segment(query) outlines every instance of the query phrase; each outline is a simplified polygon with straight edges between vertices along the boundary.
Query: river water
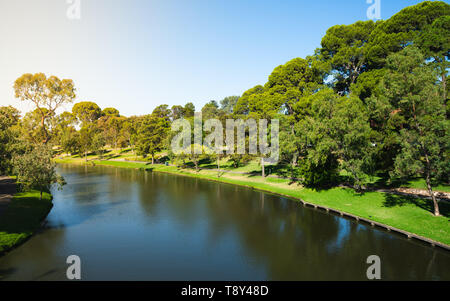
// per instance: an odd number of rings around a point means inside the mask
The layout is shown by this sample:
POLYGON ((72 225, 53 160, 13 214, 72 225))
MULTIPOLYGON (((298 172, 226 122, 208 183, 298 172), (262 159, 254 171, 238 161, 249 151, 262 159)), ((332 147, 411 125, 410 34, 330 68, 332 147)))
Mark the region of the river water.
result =
POLYGON ((54 206, 43 229, 24 244, 0 259, 0 280, 66 280, 67 260, 68 255, 78 255, 81 260, 82 280, 367 280, 366 271, 369 266, 366 262, 368 255, 378 255, 381 260, 381 278, 387 280, 450 280, 450 252, 344 218, 301 206, 293 200, 236 186, 187 177, 129 169, 60 165, 58 169, 68 183, 62 191, 53 190, 54 206))

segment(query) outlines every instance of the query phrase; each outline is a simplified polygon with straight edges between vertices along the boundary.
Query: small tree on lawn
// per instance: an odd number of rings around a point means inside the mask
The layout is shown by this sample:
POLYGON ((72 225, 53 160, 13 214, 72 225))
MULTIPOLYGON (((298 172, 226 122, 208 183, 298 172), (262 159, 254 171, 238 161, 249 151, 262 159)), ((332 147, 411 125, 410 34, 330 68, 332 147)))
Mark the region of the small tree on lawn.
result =
POLYGON ((13 159, 14 172, 17 177, 18 182, 28 189, 37 189, 40 193, 40 198, 42 201, 42 195, 44 191, 49 191, 51 184, 57 184, 59 189, 66 184, 63 177, 57 174, 55 169, 56 165, 52 160, 52 154, 50 149, 44 145, 39 145, 30 152, 19 156, 15 156, 13 159))

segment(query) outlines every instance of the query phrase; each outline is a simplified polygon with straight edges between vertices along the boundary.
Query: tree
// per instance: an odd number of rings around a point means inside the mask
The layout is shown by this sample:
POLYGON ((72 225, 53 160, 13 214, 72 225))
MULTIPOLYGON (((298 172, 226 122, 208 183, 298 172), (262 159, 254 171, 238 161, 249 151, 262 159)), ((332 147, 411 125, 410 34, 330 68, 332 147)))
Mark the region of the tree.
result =
POLYGON ((220 109, 227 114, 231 114, 234 112, 234 108, 239 99, 239 96, 230 96, 226 97, 220 101, 220 109))
POLYGON ((303 96, 310 94, 311 91, 318 89, 323 82, 323 77, 325 72, 325 68, 324 64, 313 57, 307 57, 306 59, 296 58, 283 65, 276 67, 268 78, 268 82, 264 86, 265 94, 263 98, 265 115, 272 116, 280 111, 288 115, 294 115, 296 107, 303 96), (269 103, 271 107, 268 107, 269 103))
POLYGON ((124 140, 127 145, 132 148, 133 153, 134 151, 134 146, 136 142, 138 125, 139 121, 139 118, 135 116, 132 116, 128 118, 123 122, 121 132, 120 130, 120 135, 124 140))
POLYGON ((443 97, 445 101, 447 98, 447 71, 449 67, 450 47, 450 15, 446 15, 436 19, 431 25, 426 26, 424 30, 417 40, 417 44, 424 54, 426 59, 431 60, 437 67, 441 76, 441 81, 443 85, 443 97))
POLYGON ((62 145, 63 143, 63 139, 67 139, 72 133, 76 132, 75 126, 77 122, 77 121, 76 117, 71 113, 66 111, 55 117, 54 119, 53 117, 53 122, 52 127, 54 131, 54 135, 59 144, 62 145))
POLYGON ((184 117, 187 118, 194 117, 195 111, 195 107, 193 103, 192 102, 188 102, 184 107, 184 117))
POLYGON ((347 171, 357 191, 360 191, 362 187, 365 183, 366 177, 372 170, 372 161, 374 149, 373 145, 371 141, 372 133, 370 126, 367 110, 360 99, 353 96, 341 98, 336 106, 335 111, 330 121, 330 125, 331 135, 336 143, 335 150, 336 155, 339 159, 340 170, 347 171))
POLYGON ((175 120, 183 118, 185 115, 185 110, 182 106, 178 105, 173 105, 171 109, 172 113, 172 120, 175 120))
POLYGON ((204 105, 204 106, 201 111, 202 111, 202 118, 206 120, 209 119, 218 118, 219 116, 219 106, 216 101, 213 100, 204 105))
POLYGON ((340 93, 349 93, 352 84, 356 83, 359 75, 366 71, 368 66, 366 57, 367 47, 370 36, 376 25, 372 20, 368 21, 359 21, 350 25, 337 25, 330 28, 322 39, 320 53, 326 61, 330 63, 335 79, 336 90, 340 93))
POLYGON ((118 110, 114 108, 109 107, 111 108, 107 108, 103 109, 101 114, 104 116, 116 117, 120 117, 120 114, 118 110))
POLYGON ((397 133, 399 137, 401 148, 395 159, 395 168, 391 174, 393 176, 409 177, 419 175, 425 179, 429 194, 433 201, 435 216, 440 215, 438 202, 431 186, 444 176, 447 182, 450 169, 450 124, 446 116, 445 102, 440 95, 439 87, 436 83, 436 79, 439 75, 435 70, 425 64, 425 60, 423 55, 417 47, 408 47, 399 53, 388 56, 387 63, 388 71, 382 83, 383 98, 379 99, 379 105, 385 106, 388 112, 387 119, 395 119, 397 124, 401 122, 397 133))
POLYGON ((32 111, 27 113, 21 121, 21 128, 22 135, 25 139, 31 143, 36 144, 42 143, 47 140, 48 143, 47 137, 51 137, 50 133, 51 131, 52 122, 54 115, 49 113, 45 107, 40 110, 36 109, 32 111), (45 120, 43 128, 41 121, 42 121, 42 113, 49 115, 45 120))
POLYGON ((124 123, 126 119, 125 117, 107 116, 102 116, 97 122, 97 126, 100 131, 102 131, 106 142, 108 144, 116 149, 117 149, 120 137, 121 130, 124 123))
POLYGON ((146 115, 143 119, 138 131, 138 136, 136 145, 139 154, 146 156, 149 153, 152 157, 152 165, 154 162, 155 154, 163 149, 166 144, 166 140, 170 129, 170 110, 167 109, 167 105, 163 105, 156 108, 151 115, 146 115))
POLYGON ((40 124, 43 134, 43 143, 47 143, 50 138, 47 128, 48 119, 55 115, 56 110, 65 104, 72 102, 76 95, 73 81, 69 79, 60 80, 57 76, 50 76, 48 79, 43 73, 31 74, 28 73, 23 75, 14 82, 15 96, 22 101, 30 101, 36 106, 36 111, 40 118, 40 124))
POLYGON ((11 159, 13 150, 15 145, 17 145, 18 132, 15 128, 19 122, 20 114, 18 110, 11 106, 2 106, 0 109, 0 174, 6 173, 11 167, 10 161, 11 159))
POLYGON ((49 147, 44 145, 39 145, 32 150, 32 151, 22 155, 16 155, 13 160, 14 174, 17 175, 17 181, 29 189, 37 189, 40 193, 40 198, 42 201, 42 195, 44 191, 49 191, 51 185, 56 183, 60 189, 65 183, 64 178, 60 176, 56 173, 56 165, 52 160, 52 153, 49 147))
POLYGON ((75 128, 70 127, 69 129, 64 131, 61 135, 60 140, 60 145, 62 149, 65 153, 72 154, 79 150, 80 148, 80 133, 75 130, 75 128))
POLYGON ((389 55, 400 51, 409 45, 415 44, 423 31, 438 18, 450 15, 450 5, 442 1, 424 1, 424 2, 405 8, 384 22, 380 22, 373 31, 369 40, 369 45, 367 51, 368 62, 371 69, 376 69, 383 68, 389 55))
POLYGON ((80 156, 81 158, 81 154, 84 154, 85 160, 86 163, 87 161, 87 154, 91 149, 92 151, 92 144, 93 138, 95 134, 95 131, 93 127, 85 126, 80 129, 79 134, 79 141, 77 145, 80 156))
POLYGON ((81 121, 82 125, 86 125, 93 122, 97 120, 101 117, 102 112, 100 108, 96 103, 92 102, 80 102, 76 104, 75 104, 72 109, 72 113, 77 117, 79 121, 81 121))
POLYGON ((98 132, 93 135, 91 143, 91 150, 93 151, 100 156, 101 159, 103 157, 104 149, 104 148, 106 144, 106 140, 102 132, 98 132))

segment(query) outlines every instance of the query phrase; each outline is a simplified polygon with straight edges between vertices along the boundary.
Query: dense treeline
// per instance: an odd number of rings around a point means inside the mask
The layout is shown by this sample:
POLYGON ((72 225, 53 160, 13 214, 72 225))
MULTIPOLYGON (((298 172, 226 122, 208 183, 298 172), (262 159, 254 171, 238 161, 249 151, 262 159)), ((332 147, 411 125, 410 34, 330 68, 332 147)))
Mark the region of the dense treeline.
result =
MULTIPOLYGON (((435 214, 439 216, 439 206, 432 189, 436 183, 449 183, 450 154, 448 94, 448 69, 450 34, 450 5, 439 1, 427 1, 407 8, 385 21, 360 21, 350 25, 338 25, 328 29, 316 53, 305 58, 297 58, 275 68, 264 85, 258 85, 237 96, 228 97, 219 102, 211 101, 201 108, 203 120, 215 118, 225 123, 225 119, 280 119, 280 165, 288 167, 293 180, 299 180, 305 185, 315 187, 339 184, 344 181, 358 190, 363 189, 369 176, 380 175, 396 179, 420 176, 424 178, 435 205, 435 214)), ((20 118, 20 112, 11 107, 0 107, 0 168, 4 171, 10 168, 13 156, 28 153, 38 144, 59 147, 64 153, 85 155, 92 152, 102 156, 106 148, 131 148, 136 154, 157 159, 157 154, 163 151, 173 160, 175 155, 170 152, 171 122, 182 117, 193 123, 195 108, 192 103, 174 106, 160 105, 149 115, 125 117, 115 108, 101 108, 93 102, 80 102, 75 104, 71 111, 57 115, 55 110, 75 99, 75 89, 71 80, 60 80, 53 76, 48 78, 43 74, 27 74, 16 80, 14 87, 19 99, 34 102, 36 109, 20 118)), ((229 156, 236 166, 249 159, 249 155, 229 156)), ((198 166, 198 155, 187 156, 198 166)))

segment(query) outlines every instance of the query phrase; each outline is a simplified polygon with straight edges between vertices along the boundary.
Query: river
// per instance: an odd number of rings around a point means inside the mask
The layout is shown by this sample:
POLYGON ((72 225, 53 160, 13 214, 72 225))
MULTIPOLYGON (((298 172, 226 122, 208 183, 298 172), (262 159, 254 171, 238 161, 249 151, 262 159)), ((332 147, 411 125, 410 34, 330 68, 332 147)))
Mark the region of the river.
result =
POLYGON ((450 252, 335 215, 301 206, 292 200, 242 187, 187 177, 130 169, 65 165, 59 165, 58 170, 69 183, 61 190, 53 189, 54 206, 43 229, 28 241, 0 259, 0 274, 2 280, 66 280, 66 257, 77 254, 81 260, 82 280, 367 280, 366 271, 369 266, 366 262, 368 256, 377 255, 381 260, 381 275, 383 280, 450 280, 450 252))

